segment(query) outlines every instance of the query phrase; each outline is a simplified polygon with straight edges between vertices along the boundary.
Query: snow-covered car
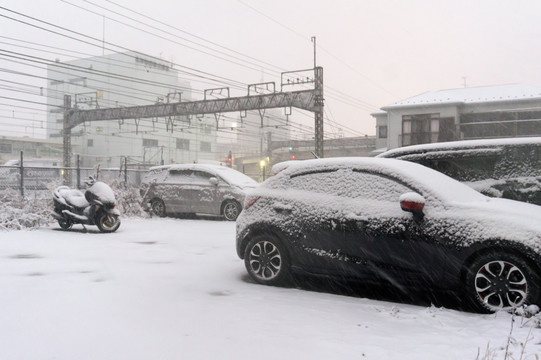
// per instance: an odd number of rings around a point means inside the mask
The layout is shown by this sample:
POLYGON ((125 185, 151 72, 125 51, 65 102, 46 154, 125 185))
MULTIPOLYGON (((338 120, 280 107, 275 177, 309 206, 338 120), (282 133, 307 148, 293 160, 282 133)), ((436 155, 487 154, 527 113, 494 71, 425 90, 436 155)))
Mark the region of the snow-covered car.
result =
POLYGON ((430 291, 440 289, 459 291, 466 303, 479 311, 491 311, 540 302, 541 270, 541 207, 516 201, 488 197, 439 172, 415 163, 392 159, 364 158, 332 158, 281 163, 274 166, 274 175, 261 184, 246 197, 244 208, 236 223, 236 252, 244 262, 249 275, 258 283, 272 285, 284 283, 296 272, 360 280, 367 283, 391 284, 406 292, 409 287, 430 291))
POLYGON ((231 168, 223 166, 202 164, 174 164, 149 168, 143 179, 140 188, 140 194, 143 199, 144 208, 159 216, 164 216, 170 214, 198 214, 221 215, 227 220, 234 221, 241 211, 246 191, 255 187, 258 183, 244 174, 231 168))
POLYGON ((528 137, 524 138, 508 138, 458 141, 426 144, 409 146, 393 149, 378 155, 377 157, 393 158, 415 162, 434 169, 462 182, 487 196, 507 198, 541 205, 541 137, 528 137))

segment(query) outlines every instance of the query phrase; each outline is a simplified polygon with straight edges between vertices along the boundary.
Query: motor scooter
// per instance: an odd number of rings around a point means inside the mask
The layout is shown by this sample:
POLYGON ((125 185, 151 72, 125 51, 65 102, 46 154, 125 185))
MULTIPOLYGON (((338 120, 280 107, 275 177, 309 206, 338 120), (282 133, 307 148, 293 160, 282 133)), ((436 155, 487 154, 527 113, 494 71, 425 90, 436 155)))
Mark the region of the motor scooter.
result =
POLYGON ((71 189, 66 186, 60 186, 55 189, 53 193, 54 210, 52 215, 58 222, 62 229, 69 229, 75 224, 90 225, 96 225, 101 232, 108 233, 116 231, 120 225, 120 213, 116 206, 116 200, 113 190, 104 182, 96 181, 91 177, 85 183, 89 186, 84 194, 80 191, 76 189, 71 189))

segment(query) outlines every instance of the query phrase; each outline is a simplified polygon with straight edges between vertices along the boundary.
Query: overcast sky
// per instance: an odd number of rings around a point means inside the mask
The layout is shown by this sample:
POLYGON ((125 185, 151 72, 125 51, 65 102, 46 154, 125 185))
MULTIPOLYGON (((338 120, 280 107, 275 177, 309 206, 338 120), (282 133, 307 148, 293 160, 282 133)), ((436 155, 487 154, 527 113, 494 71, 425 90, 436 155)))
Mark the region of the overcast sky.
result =
MULTIPOLYGON (((541 85, 539 62, 541 55, 541 1, 493 1, 379 0, 375 1, 315 0, 164 0, 160 1, 120 0, 2 0, 0 6, 126 48, 139 51, 218 76, 248 84, 263 81, 280 81, 279 72, 312 68, 314 62, 313 35, 317 40, 317 65, 324 67, 326 134, 337 134, 341 127, 345 136, 375 133, 375 120, 369 115, 383 106, 430 90, 514 83, 541 85), (145 23, 164 30, 170 34, 148 27, 145 23)), ((6 38, 19 39, 101 56, 103 49, 49 33, 0 16, 0 49, 14 51, 18 48, 5 43, 21 43, 6 38)), ((17 65, 0 56, 0 68, 15 70, 17 65)), ((0 87, 0 97, 14 97, 14 92, 0 87)), ((40 54, 50 59, 71 60, 69 56, 40 54)), ((6 122, 6 105, 0 105, 2 121, 6 122)), ((0 15, 22 18, 0 8, 0 15)), ((231 95, 242 96, 247 92, 236 88, 231 95)), ((215 85, 193 83, 200 90, 215 85)), ((311 118, 298 119, 310 125, 311 118)), ((8 104, 9 100, 0 98, 0 104, 8 104)), ((39 84, 37 79, 23 82, 39 84)), ((18 51, 31 53, 19 47, 18 51)), ((7 79, 4 71, 0 78, 7 79)))

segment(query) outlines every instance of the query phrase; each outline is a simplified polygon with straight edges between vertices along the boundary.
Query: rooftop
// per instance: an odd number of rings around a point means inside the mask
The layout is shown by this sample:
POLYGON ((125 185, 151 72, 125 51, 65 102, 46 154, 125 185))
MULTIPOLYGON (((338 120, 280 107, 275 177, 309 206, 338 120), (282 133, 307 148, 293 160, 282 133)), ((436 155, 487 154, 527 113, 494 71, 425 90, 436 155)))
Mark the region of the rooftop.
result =
POLYGON ((468 104, 494 102, 541 99, 541 87, 522 84, 507 84, 492 86, 474 87, 429 91, 407 99, 382 107, 382 111, 397 108, 424 105, 447 104, 468 104))

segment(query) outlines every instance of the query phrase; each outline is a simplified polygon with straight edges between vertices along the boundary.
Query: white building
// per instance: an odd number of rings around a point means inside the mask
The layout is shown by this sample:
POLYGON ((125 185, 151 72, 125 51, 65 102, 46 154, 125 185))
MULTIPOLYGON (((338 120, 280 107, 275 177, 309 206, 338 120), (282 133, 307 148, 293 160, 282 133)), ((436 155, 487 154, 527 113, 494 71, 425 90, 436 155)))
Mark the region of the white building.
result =
POLYGON ((541 87, 517 84, 430 91, 383 107, 381 111, 371 114, 376 120, 376 149, 384 150, 410 145, 458 140, 506 137, 541 136, 541 87))
MULTIPOLYGON (((160 102, 175 102, 192 100, 190 84, 178 78, 178 71, 169 62, 133 52, 127 52, 57 63, 48 67, 48 103, 47 138, 62 138, 64 95, 71 95, 71 107, 79 109, 110 108, 154 104, 160 102)), ((97 121, 80 125, 72 130, 72 144, 79 144, 82 166, 92 166, 100 163, 103 167, 118 167, 124 157, 128 157, 130 161, 149 164, 193 162, 203 159, 215 160, 216 128, 214 119, 202 118, 174 117, 176 118, 128 119, 109 121, 97 121)))
POLYGON ((269 142, 284 141, 291 140, 291 127, 285 114, 283 109, 267 109, 259 111, 249 111, 241 112, 240 116, 223 124, 224 130, 220 135, 218 141, 218 149, 225 160, 230 150, 234 158, 233 163, 238 164, 236 160, 249 158, 258 163, 262 159, 268 156, 269 148, 269 142))

